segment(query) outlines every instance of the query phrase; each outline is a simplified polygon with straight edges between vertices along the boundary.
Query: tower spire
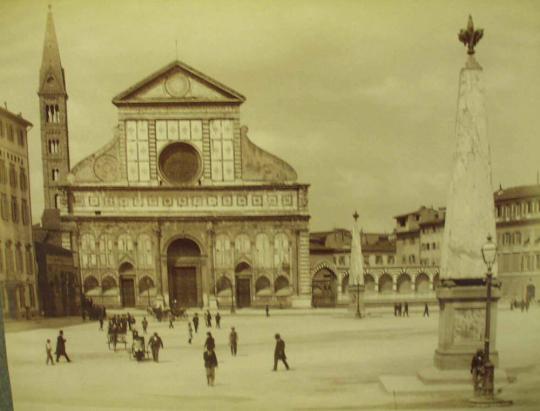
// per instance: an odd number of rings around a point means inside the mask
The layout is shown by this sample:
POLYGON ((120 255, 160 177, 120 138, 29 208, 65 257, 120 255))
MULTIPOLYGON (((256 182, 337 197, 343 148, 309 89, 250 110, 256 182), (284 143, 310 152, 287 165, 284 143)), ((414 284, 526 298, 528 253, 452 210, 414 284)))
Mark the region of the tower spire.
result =
POLYGON ((48 10, 45 34, 39 82, 39 94, 49 94, 58 95, 58 94, 67 96, 65 84, 64 71, 61 64, 60 54, 56 34, 51 5, 49 5, 48 10))

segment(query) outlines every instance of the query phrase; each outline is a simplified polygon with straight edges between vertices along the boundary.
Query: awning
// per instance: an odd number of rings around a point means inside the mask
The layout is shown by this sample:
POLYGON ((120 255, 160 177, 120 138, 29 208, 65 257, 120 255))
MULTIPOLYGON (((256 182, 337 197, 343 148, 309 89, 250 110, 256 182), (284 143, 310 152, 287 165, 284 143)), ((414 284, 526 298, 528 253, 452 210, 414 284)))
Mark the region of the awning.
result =
POLYGON ((271 288, 264 288, 256 292, 256 296, 271 296, 273 293, 271 288))
POLYGON ((101 296, 102 294, 102 290, 100 286, 92 288, 92 289, 85 292, 85 296, 90 297, 101 296))
POLYGON ((276 291, 275 295, 278 297, 282 297, 289 296, 293 294, 293 291, 291 287, 285 287, 281 289, 277 291, 276 291))
POLYGON ((220 297, 231 297, 232 293, 230 288, 225 288, 224 290, 218 291, 217 296, 220 297))
POLYGON ((103 291, 103 296, 117 296, 119 295, 119 291, 118 287, 114 287, 103 291))
POLYGON ((141 298, 146 296, 147 297, 149 293, 150 295, 151 296, 155 296, 157 293, 157 289, 154 287, 151 288, 143 291, 139 293, 139 295, 141 298))

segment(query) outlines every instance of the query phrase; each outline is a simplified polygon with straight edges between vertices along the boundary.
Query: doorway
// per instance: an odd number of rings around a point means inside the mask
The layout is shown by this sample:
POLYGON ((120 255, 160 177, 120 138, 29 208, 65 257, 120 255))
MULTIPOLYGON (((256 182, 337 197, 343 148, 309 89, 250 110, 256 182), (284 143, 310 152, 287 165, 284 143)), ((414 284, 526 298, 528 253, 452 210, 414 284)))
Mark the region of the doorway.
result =
POLYGON ((188 307, 195 307, 199 306, 198 301, 197 278, 197 272, 196 267, 173 267, 171 271, 170 297, 171 301, 176 301, 177 307, 187 308, 188 307))
POLYGON ((121 277, 120 281, 121 301, 123 307, 135 307, 135 295, 134 278, 126 277, 121 277))
POLYGON ((250 278, 244 278, 236 277, 236 295, 237 307, 240 308, 249 307, 251 304, 251 282, 250 278))

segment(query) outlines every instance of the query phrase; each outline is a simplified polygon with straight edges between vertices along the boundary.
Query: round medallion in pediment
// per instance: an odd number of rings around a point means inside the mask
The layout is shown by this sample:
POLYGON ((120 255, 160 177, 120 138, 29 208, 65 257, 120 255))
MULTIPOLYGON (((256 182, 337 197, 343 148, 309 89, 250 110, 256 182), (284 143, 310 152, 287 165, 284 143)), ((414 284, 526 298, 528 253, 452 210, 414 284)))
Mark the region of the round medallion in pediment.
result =
POLYGON ((94 173, 98 179, 102 181, 107 182, 117 181, 120 177, 120 171, 118 159, 110 155, 102 155, 95 160, 94 165, 94 173))
POLYGON ((166 92, 172 97, 180 98, 185 96, 190 89, 190 81, 186 76, 181 73, 175 73, 166 79, 164 84, 166 92))
POLYGON ((196 182, 199 178, 202 171, 202 160, 199 151, 191 144, 183 142, 175 142, 166 146, 161 152, 159 156, 159 168, 161 173, 167 181, 173 184, 187 184, 196 182))

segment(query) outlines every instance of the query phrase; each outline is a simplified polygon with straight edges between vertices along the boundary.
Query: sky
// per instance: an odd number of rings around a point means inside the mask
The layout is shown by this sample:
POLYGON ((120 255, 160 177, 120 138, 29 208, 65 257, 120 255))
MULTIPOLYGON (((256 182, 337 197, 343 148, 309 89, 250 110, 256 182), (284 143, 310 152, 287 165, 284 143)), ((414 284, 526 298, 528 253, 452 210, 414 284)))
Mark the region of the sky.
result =
POLYGON ((311 231, 351 227, 353 210, 359 210, 361 227, 368 231, 392 231, 394 224, 393 216, 425 206, 444 206, 451 175, 459 71, 466 61, 466 49, 457 39, 458 30, 465 27, 470 13, 477 27, 484 28, 484 36, 477 48, 476 58, 484 69, 489 138, 491 146, 494 188, 535 184, 540 166, 540 119, 538 103, 540 92, 540 1, 425 1, 345 0, 311 1, 108 0, 80 1, 0 0, 0 104, 7 102, 9 111, 20 112, 35 125, 29 134, 33 221, 39 222, 43 207, 39 120, 37 91, 48 3, 52 4, 62 63, 66 73, 71 166, 111 139, 118 113, 110 100, 117 94, 177 58, 245 95, 248 100, 241 106, 241 119, 254 143, 288 161, 298 172, 299 182, 310 184, 311 231))

